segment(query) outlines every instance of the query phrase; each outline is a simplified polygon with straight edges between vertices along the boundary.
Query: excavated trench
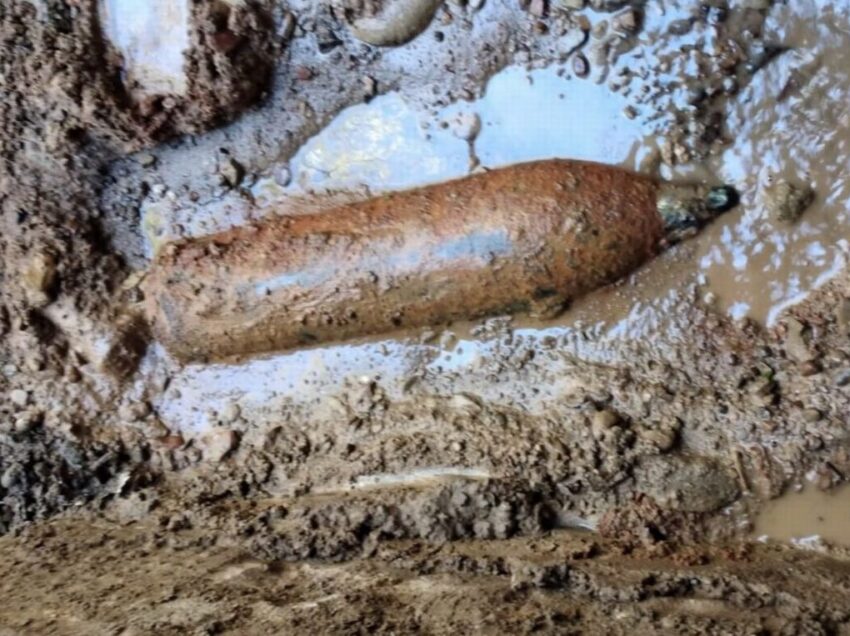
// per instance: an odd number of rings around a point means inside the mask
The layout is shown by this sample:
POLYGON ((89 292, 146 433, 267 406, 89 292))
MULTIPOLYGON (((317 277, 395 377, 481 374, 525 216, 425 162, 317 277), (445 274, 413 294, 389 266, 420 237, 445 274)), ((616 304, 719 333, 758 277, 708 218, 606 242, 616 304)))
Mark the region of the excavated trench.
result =
MULTIPOLYGON (((839 633, 848 630, 847 585, 850 370, 850 194, 844 172, 850 158, 850 12, 841 2, 744 0, 354 1, 207 0, 198 2, 11 0, 0 11, 3 230, 0 472, 0 557, 7 573, 0 625, 11 633, 246 633, 310 629, 324 632, 476 632, 839 633), (555 158, 597 162, 673 182, 728 183, 740 193, 740 204, 618 281, 575 299, 553 318, 518 314, 393 330, 379 335, 205 361, 173 356, 149 320, 151 264, 175 246, 232 229, 244 234, 279 217, 337 213, 342 205, 520 163, 555 158)), ((211 243, 198 264, 205 280, 230 280, 226 257, 211 243)))

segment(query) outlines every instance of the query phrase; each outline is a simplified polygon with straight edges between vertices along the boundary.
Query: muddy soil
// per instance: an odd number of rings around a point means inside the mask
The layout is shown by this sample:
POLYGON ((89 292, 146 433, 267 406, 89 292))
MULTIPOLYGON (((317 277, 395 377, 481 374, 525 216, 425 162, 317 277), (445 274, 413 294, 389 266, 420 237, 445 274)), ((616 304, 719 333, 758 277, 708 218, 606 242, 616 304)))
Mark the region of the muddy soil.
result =
POLYGON ((152 38, 121 0, 10 0, 0 5, 0 249, 0 558, 5 574, 0 627, 11 633, 256 633, 307 628, 324 632, 480 632, 844 633, 850 520, 821 513, 846 501, 850 453, 850 275, 846 268, 850 198, 844 175, 850 141, 849 11, 839 3, 697 0, 385 2, 210 1, 190 3, 147 28, 181 36, 152 38), (512 163, 555 156, 610 163, 656 177, 732 183, 741 193, 741 207, 621 281, 578 301, 555 320, 515 316, 400 331, 383 337, 210 363, 181 364, 158 343, 142 316, 145 274, 154 254, 181 239, 512 163))

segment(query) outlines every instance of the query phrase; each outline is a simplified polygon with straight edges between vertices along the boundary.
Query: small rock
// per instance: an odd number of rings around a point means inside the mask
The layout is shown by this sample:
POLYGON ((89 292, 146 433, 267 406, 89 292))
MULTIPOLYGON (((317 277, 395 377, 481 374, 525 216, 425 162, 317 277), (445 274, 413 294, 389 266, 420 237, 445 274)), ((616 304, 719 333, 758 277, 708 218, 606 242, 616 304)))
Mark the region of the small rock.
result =
POLYGON ((285 42, 289 41, 292 37, 296 26, 296 18, 292 12, 287 11, 284 15, 278 29, 278 34, 282 41, 285 42))
POLYGON ((813 423, 820 421, 822 418, 822 413, 818 409, 812 408, 807 408, 802 412, 803 418, 806 422, 813 423))
POLYGON ((654 498, 662 507, 674 510, 703 513, 717 510, 735 500, 740 493, 738 480, 733 472, 726 467, 707 457, 691 455, 687 456, 669 456, 648 458, 635 470, 636 488, 654 498))
POLYGON ((560 5, 565 9, 574 10, 580 10, 584 9, 586 4, 586 0, 559 0, 560 5))
POLYGON ((685 35, 690 32, 693 26, 693 19, 680 19, 670 22, 667 29, 669 34, 680 36, 685 35))
POLYGON ((595 432, 601 432, 612 428, 621 424, 622 420, 618 414, 610 410, 605 409, 594 413, 592 417, 592 427, 595 432))
POLYGON ((234 401, 230 401, 225 405, 220 414, 220 420, 224 423, 231 423, 237 420, 241 414, 241 407, 234 401))
POLYGON ((0 477, 0 487, 1 487, 7 490, 18 482, 19 478, 24 472, 23 468, 20 464, 16 463, 7 468, 0 477))
POLYGON ((223 180, 229 187, 234 188, 238 186, 244 177, 245 172, 243 167, 234 159, 231 158, 225 161, 224 165, 220 168, 219 173, 223 180))
POLYGON ((785 351, 788 357, 798 362, 805 362, 810 360, 814 357, 807 343, 808 338, 807 327, 797 320, 793 318, 789 318, 786 325, 786 333, 784 345, 785 351))
POLYGON ((311 80, 314 76, 314 72, 309 66, 300 65, 295 67, 294 72, 295 77, 300 81, 307 81, 311 80))
POLYGON ((165 435, 160 437, 156 440, 158 445, 162 447, 165 450, 175 450, 181 447, 185 442, 184 438, 180 435, 165 435))
POLYGON ((773 184, 765 189, 765 203, 768 213, 772 219, 787 223, 793 223, 797 221, 814 200, 814 191, 808 186, 795 185, 785 180, 778 180, 773 184))
POLYGON ((575 75, 580 78, 584 78, 588 76, 590 71, 589 63, 586 57, 581 53, 577 53, 572 59, 572 68, 575 75))
POLYGON ((615 32, 627 35, 633 35, 639 30, 640 24, 640 16, 635 8, 629 8, 624 11, 614 16, 611 23, 612 28, 615 32))
POLYGON ((14 389, 9 394, 9 398, 11 402, 15 405, 19 407, 23 407, 27 405, 29 398, 29 394, 27 391, 20 389, 14 389))
POLYGON ((286 166, 281 166, 274 171, 273 177, 276 184, 282 187, 288 186, 291 182, 292 177, 290 169, 286 166))
POLYGON ((217 429, 207 434, 202 438, 201 443, 205 459, 215 463, 221 462, 230 453, 238 446, 238 435, 234 430, 221 429, 217 429))
POLYGON ((443 0, 384 0, 382 10, 375 16, 365 16, 354 20, 351 26, 351 32, 354 37, 364 42, 377 46, 397 46, 405 43, 413 39, 428 27, 441 4, 443 0))
POLYGON ((800 364, 800 372, 803 377, 809 377, 817 374, 822 371, 822 366, 818 361, 814 360, 808 360, 800 364))
POLYGON ((672 449, 678 440, 681 425, 677 421, 671 425, 666 425, 650 428, 642 428, 640 431, 640 437, 663 453, 672 449))
POLYGON ((43 414, 33 410, 29 410, 24 413, 15 420, 14 427, 15 431, 19 433, 25 433, 37 427, 42 420, 43 414))
POLYGON ((227 54, 231 52, 238 46, 241 41, 241 38, 227 28, 223 30, 212 34, 211 39, 212 47, 217 51, 224 54, 227 54))
POLYGON ((372 77, 367 75, 362 77, 361 81, 363 85, 364 91, 364 96, 367 101, 371 99, 376 95, 377 91, 377 81, 372 77))
POLYGON ((319 51, 323 54, 328 53, 338 46, 342 44, 341 40, 338 38, 328 24, 320 24, 316 30, 316 38, 319 51))
POLYGON ((138 164, 145 168, 149 168, 154 166, 156 164, 157 160, 156 156, 150 153, 143 153, 136 156, 136 160, 138 164))
POLYGON ((22 275, 22 281, 28 290, 34 294, 43 295, 47 293, 53 285, 56 279, 56 262, 53 256, 45 251, 39 251, 32 255, 22 275))
POLYGON ((469 0, 468 6, 471 11, 476 11, 480 10, 483 6, 486 0, 469 0))
POLYGON ((845 335, 850 335, 850 299, 846 298, 841 298, 838 303, 835 312, 836 321, 841 331, 845 335))
POLYGON ((537 17, 543 17, 547 14, 548 10, 547 0, 531 0, 529 5, 528 10, 531 14, 537 17))
POLYGON ((837 386, 842 387, 850 384, 850 369, 844 369, 837 372, 835 376, 834 381, 837 386))

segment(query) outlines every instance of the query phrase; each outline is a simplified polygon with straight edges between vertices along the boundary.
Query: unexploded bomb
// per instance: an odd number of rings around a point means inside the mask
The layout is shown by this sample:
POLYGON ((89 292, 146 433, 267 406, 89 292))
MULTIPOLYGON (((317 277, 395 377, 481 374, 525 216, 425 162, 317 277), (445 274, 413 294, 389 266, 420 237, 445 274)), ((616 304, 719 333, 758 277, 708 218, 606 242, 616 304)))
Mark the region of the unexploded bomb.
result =
POLYGON ((157 337, 181 361, 211 360, 387 332, 396 328, 429 325, 504 313, 558 309, 577 296, 619 279, 656 254, 663 243, 685 237, 718 213, 735 205, 734 189, 669 184, 612 167, 579 161, 553 160, 516 165, 421 188, 386 195, 313 214, 275 218, 259 224, 171 245, 156 258, 146 282, 146 307, 157 337))

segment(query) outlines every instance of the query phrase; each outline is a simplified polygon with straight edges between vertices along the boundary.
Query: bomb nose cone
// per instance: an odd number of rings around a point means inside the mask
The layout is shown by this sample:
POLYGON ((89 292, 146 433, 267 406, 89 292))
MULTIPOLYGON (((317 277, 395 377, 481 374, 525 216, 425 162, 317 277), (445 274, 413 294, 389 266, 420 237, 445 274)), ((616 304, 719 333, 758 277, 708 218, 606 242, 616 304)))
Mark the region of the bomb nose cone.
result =
POLYGON ((664 224, 667 240, 675 242, 693 235, 703 226, 719 215, 735 207, 739 201, 738 191, 730 185, 710 187, 703 185, 672 183, 662 183, 657 200, 657 208, 664 224))
POLYGON ((705 201, 706 210, 714 214, 721 214, 737 206, 740 200, 739 194, 733 186, 727 185, 712 187, 709 191, 705 201))

